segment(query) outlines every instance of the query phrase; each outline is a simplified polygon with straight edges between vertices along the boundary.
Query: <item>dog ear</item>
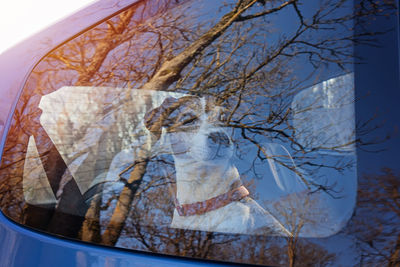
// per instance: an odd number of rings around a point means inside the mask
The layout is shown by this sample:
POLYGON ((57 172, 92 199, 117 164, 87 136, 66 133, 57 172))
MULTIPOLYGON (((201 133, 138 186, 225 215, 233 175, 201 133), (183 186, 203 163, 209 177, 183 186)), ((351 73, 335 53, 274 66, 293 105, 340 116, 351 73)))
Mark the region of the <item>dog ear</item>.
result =
POLYGON ((198 105, 199 97, 195 96, 184 96, 179 98, 169 97, 164 100, 160 106, 149 111, 145 114, 144 118, 144 122, 147 129, 159 139, 161 134, 162 127, 169 127, 176 122, 176 118, 171 118, 171 114, 177 109, 182 108, 187 108, 188 103, 197 103, 194 105, 198 105))
POLYGON ((144 119, 144 123, 146 128, 159 139, 161 135, 161 131, 169 115, 172 111, 172 108, 177 105, 176 104, 179 100, 173 97, 169 97, 164 100, 160 106, 149 111, 145 114, 144 119))

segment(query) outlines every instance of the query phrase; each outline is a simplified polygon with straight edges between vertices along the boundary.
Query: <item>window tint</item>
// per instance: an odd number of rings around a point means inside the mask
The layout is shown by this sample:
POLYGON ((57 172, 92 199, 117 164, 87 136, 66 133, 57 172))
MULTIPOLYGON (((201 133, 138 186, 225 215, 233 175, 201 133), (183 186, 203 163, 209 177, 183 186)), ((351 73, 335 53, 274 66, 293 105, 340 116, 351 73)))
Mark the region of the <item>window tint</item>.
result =
POLYGON ((397 254, 375 256, 374 251, 387 246, 398 237, 389 236, 398 226, 396 199, 388 190, 398 191, 398 156, 393 152, 399 145, 396 135, 399 120, 390 111, 377 112, 377 108, 396 110, 398 67, 396 57, 382 53, 377 47, 395 43, 395 32, 391 30, 396 8, 393 2, 318 1, 186 1, 153 0, 141 2, 57 48, 41 60, 29 76, 19 100, 7 138, 0 171, 1 210, 15 221, 46 232, 104 245, 175 255, 255 264, 280 265, 335 265, 347 262, 378 262, 395 263, 397 254), (371 55, 379 52, 389 71, 378 70, 371 55), (376 18, 381 26, 376 29, 366 22, 376 18))

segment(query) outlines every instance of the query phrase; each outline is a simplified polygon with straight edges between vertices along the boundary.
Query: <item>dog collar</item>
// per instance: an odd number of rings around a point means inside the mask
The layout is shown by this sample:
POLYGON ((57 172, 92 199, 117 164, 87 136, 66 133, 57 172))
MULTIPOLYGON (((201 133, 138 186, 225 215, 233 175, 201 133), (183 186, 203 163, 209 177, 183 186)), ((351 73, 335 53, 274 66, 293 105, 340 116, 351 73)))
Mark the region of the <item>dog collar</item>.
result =
POLYGON ((184 204, 180 205, 179 204, 177 199, 175 199, 177 212, 181 216, 185 216, 200 215, 205 213, 225 206, 235 201, 239 201, 249 195, 249 192, 243 185, 225 193, 212 198, 206 200, 188 204, 184 204))

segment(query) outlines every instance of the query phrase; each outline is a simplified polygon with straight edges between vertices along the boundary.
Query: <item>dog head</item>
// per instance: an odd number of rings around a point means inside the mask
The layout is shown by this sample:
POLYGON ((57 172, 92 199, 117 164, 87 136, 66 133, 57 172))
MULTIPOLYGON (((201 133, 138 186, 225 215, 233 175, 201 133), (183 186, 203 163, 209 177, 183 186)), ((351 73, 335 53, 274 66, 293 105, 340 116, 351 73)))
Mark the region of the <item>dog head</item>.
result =
POLYGON ((166 98, 160 106, 146 113, 144 120, 146 128, 159 139, 164 139, 168 142, 173 155, 176 159, 185 160, 192 160, 217 164, 230 159, 233 153, 233 144, 230 136, 223 126, 226 119, 226 112, 220 107, 216 106, 212 100, 195 96, 185 96, 180 98, 176 98, 170 97, 166 98))

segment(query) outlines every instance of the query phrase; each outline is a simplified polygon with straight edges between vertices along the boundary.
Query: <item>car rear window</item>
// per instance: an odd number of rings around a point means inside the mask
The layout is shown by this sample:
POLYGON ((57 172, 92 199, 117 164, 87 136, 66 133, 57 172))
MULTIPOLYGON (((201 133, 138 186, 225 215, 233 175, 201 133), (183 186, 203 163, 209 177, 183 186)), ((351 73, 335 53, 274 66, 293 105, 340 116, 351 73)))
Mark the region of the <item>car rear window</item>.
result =
POLYGON ((398 225, 397 206, 387 210, 398 195, 398 156, 393 151, 400 146, 396 136, 398 107, 394 101, 398 95, 398 66, 395 47, 391 56, 380 51, 389 43, 396 45, 393 23, 396 7, 394 2, 344 1, 185 1, 151 0, 138 3, 60 46, 43 58, 28 77, 16 107, 3 152, 0 173, 0 205, 2 212, 15 221, 38 230, 74 239, 108 246, 173 255, 241 263, 273 265, 335 265, 347 262, 397 262, 396 254, 374 254, 398 237, 387 237, 398 225), (375 65, 373 55, 380 54, 384 66, 375 65), (370 24, 372 18, 382 22, 380 28, 370 24))

